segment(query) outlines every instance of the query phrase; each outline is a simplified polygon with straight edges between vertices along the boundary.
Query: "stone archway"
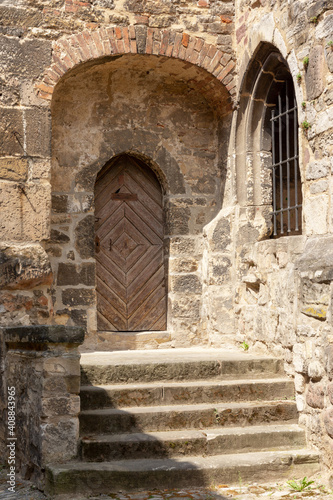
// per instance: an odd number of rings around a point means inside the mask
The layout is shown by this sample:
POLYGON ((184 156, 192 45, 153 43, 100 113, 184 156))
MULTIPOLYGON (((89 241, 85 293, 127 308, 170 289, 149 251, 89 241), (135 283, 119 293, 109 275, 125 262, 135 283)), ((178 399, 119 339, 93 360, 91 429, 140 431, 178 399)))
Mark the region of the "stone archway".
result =
POLYGON ((198 80, 195 75, 189 77, 210 99, 219 110, 221 114, 228 114, 231 109, 231 104, 236 92, 236 81, 234 73, 235 63, 230 54, 219 49, 200 38, 172 30, 161 30, 157 28, 145 28, 141 26, 130 26, 128 27, 107 27, 63 37, 53 44, 52 64, 46 71, 42 82, 37 83, 36 87, 39 97, 50 100, 55 86, 68 72, 78 66, 88 62, 93 64, 100 63, 97 59, 127 54, 144 54, 179 59, 198 67, 202 68, 208 72, 209 78, 198 80), (222 100, 221 97, 221 87, 216 93, 215 84, 223 83, 222 100))
MULTIPOLYGON (((89 56, 77 58, 69 52, 70 40, 82 54, 78 46, 79 35, 74 35, 54 44, 53 64, 39 88, 41 98, 51 99, 52 129, 52 163, 51 178, 53 207, 51 253, 52 265, 55 270, 55 312, 63 322, 70 321, 86 325, 88 333, 84 347, 102 349, 154 347, 167 342, 186 347, 207 342, 207 333, 205 316, 203 228, 215 217, 222 205, 226 176, 229 130, 231 124, 232 92, 225 87, 234 79, 231 73, 234 64, 231 58, 213 47, 206 46, 202 40, 167 32, 172 48, 170 56, 155 53, 149 54, 148 29, 144 52, 137 38, 137 52, 114 53, 96 52, 96 33, 88 36, 89 56), (127 329, 126 333, 102 329, 98 324, 95 273, 94 225, 95 221, 94 188, 97 175, 110 160, 124 154, 143 160, 157 176, 163 188, 165 216, 164 235, 168 282, 168 331, 147 331, 139 338, 127 329), (190 50, 196 52, 197 63, 190 62, 190 50), (173 51, 179 38, 178 56, 173 51)), ((126 33, 127 27, 112 31, 113 35, 126 33)))

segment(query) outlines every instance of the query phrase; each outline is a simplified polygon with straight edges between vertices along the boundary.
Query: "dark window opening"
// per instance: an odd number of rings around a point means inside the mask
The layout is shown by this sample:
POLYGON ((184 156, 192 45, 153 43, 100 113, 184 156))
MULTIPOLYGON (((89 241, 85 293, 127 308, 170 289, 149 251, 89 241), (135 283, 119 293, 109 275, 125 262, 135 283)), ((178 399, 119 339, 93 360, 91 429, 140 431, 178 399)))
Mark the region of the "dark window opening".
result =
POLYGON ((281 82, 277 82, 270 97, 270 102, 276 103, 271 110, 272 162, 272 201, 273 209, 272 213, 273 221, 273 238, 288 235, 301 234, 302 230, 302 195, 299 165, 298 132, 297 107, 292 80, 290 77, 281 82))

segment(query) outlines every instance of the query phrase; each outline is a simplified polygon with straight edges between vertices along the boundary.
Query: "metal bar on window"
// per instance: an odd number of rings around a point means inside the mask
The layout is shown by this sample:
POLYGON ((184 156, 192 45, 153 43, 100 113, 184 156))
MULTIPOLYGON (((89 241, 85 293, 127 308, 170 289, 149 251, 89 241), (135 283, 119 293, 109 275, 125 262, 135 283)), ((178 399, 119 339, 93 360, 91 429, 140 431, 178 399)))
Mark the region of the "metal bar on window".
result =
MULTIPOLYGON (((299 159, 295 158, 294 165, 295 190, 295 230, 297 231, 299 230, 298 221, 298 170, 299 172, 298 165, 298 160, 299 159)), ((297 119, 296 100, 294 96, 294 156, 296 157, 298 154, 298 132, 297 119)))
POLYGON ((277 164, 273 164, 270 166, 267 167, 269 168, 273 168, 277 166, 279 166, 280 163, 283 164, 287 163, 288 161, 290 162, 294 160, 294 159, 298 159, 298 155, 291 157, 286 159, 281 162, 275 163, 277 164))
POLYGON ((289 107, 288 83, 288 81, 287 80, 286 83, 286 112, 287 110, 286 117, 286 135, 287 157, 287 209, 288 207, 287 216, 287 233, 291 232, 290 221, 290 159, 289 161, 290 155, 290 141, 289 120, 290 116, 289 107))
MULTIPOLYGON (((281 212, 281 211, 285 212, 289 211, 288 210, 287 206, 286 208, 276 210, 276 212, 277 214, 281 212)), ((298 206, 297 204, 297 208, 301 208, 303 206, 299 204, 298 206)), ((296 206, 291 207, 294 209, 295 207, 296 206)))
POLYGON ((272 161, 273 165, 272 170, 272 175, 273 207, 273 233, 275 237, 277 234, 276 210, 277 209, 276 204, 276 181, 275 177, 276 171, 276 164, 275 143, 275 120, 274 113, 275 115, 275 111, 273 108, 272 112, 272 116, 271 120, 272 126, 272 161))
MULTIPOLYGON (((286 114, 291 112, 295 110, 296 109, 297 111, 297 107, 298 106, 294 107, 281 113, 282 114, 275 115, 274 118, 275 119, 279 118, 280 116, 282 117, 286 115, 286 114)), ((271 120, 273 119, 272 117, 271 120)))
POLYGON ((283 153, 282 146, 282 119, 281 114, 282 110, 281 95, 279 92, 278 98, 279 122, 278 134, 279 132, 279 166, 280 188, 280 210, 281 208, 280 217, 280 233, 282 234, 284 233, 283 226, 283 183, 282 162, 282 151, 283 153))

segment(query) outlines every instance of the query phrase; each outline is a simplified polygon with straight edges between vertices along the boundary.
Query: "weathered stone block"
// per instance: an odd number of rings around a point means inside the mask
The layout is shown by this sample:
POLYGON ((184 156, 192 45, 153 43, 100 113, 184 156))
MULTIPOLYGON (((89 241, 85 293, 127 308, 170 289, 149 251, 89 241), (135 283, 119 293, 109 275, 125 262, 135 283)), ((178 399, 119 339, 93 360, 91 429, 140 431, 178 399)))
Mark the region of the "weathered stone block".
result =
POLYGON ((293 349, 293 362, 294 368, 297 373, 306 374, 307 374, 307 368, 308 364, 306 358, 305 352, 303 346, 299 344, 294 344, 293 349))
MULTIPOLYGON (((84 339, 84 331, 82 328, 60 325, 32 325, 30 326, 16 326, 3 328, 4 339, 6 343, 12 343, 49 344, 57 344, 61 343, 72 344, 81 344, 84 339)), ((66 373, 76 373, 72 372, 74 365, 78 371, 79 369, 79 354, 73 355, 60 358, 60 361, 55 358, 47 358, 44 362, 44 366, 57 366, 58 368, 55 372, 66 373)))
POLYGON ((170 269, 171 273, 189 273, 194 272, 198 270, 198 262, 196 259, 192 258, 188 258, 182 257, 184 258, 175 258, 170 260, 170 269))
POLYGON ((326 368, 327 374, 330 380, 332 380, 333 378, 333 346, 331 345, 329 345, 326 349, 325 353, 326 355, 326 368))
POLYGON ((327 432, 330 437, 333 438, 333 408, 329 408, 331 409, 327 409, 322 415, 323 421, 327 432))
POLYGON ((201 312, 201 299, 196 295, 192 296, 188 294, 185 298, 184 296, 178 297, 176 296, 174 302, 172 306, 172 311, 173 317, 178 318, 182 317, 185 318, 189 318, 196 321, 200 320, 201 312))
POLYGON ((319 383, 315 384, 314 383, 310 383, 309 387, 307 392, 306 399, 307 404, 313 408, 318 408, 323 409, 324 407, 324 400, 325 394, 323 384, 319 383))
POLYGON ((307 222, 306 226, 308 235, 315 234, 323 234, 327 233, 328 227, 327 229, 328 208, 329 204, 328 202, 329 198, 325 195, 317 195, 304 200, 304 216, 307 222))
POLYGON ((25 158, 5 157, 7 158, 0 158, 0 178, 2 179, 14 181, 24 181, 27 179, 28 169, 28 160, 25 158))
POLYGON ((307 240, 305 247, 303 252, 299 258, 296 262, 296 268, 303 272, 315 271, 324 269, 333 269, 333 255, 331 251, 333 243, 333 239, 330 235, 325 237, 314 237, 307 240))
POLYGON ((193 182, 192 183, 191 187, 192 193, 199 194, 213 194, 216 192, 217 188, 217 184, 216 179, 210 175, 203 175, 203 176, 193 182))
POLYGON ((301 299, 302 301, 301 312, 309 316, 315 317, 319 319, 324 320, 326 317, 330 294, 330 285, 325 283, 315 283, 311 280, 303 278, 301 284, 301 299))
POLYGON ((94 227, 95 221, 94 216, 90 215, 79 221, 75 229, 75 246, 81 258, 85 259, 87 258, 94 257, 95 253, 94 241, 95 231, 94 227))
POLYGON ((21 109, 0 108, 1 117, 0 126, 0 156, 22 155, 25 153, 24 148, 23 114, 21 109))
POLYGON ((327 385, 327 391, 330 403, 333 404, 333 384, 332 382, 327 385))
POLYGON ((49 232, 49 221, 50 201, 51 197, 50 192, 50 185, 47 183, 40 184, 30 183, 23 186, 4 181, 0 181, 0 200, 1 208, 0 231, 0 237, 4 240, 18 240, 22 239, 36 241, 48 238, 49 232))
POLYGON ((51 284, 53 277, 50 263, 47 255, 44 249, 38 244, 18 244, 0 243, 0 289, 22 289, 31 288, 43 284, 51 284))
POLYGON ((69 236, 62 232, 54 229, 51 229, 50 240, 51 243, 66 243, 70 241, 70 240, 69 236))
POLYGON ((231 229, 230 220, 226 218, 222 218, 224 219, 219 220, 213 232, 211 243, 212 251, 220 251, 222 252, 226 250, 228 246, 231 242, 231 229))
POLYGON ((146 44, 147 30, 146 26, 136 26, 135 29, 136 35, 137 49, 139 54, 144 54, 146 49, 146 44))
POLYGON ((295 388, 296 392, 301 393, 303 393, 305 388, 305 379, 303 375, 298 373, 296 373, 294 377, 295 388))
POLYGON ((309 54, 309 62, 307 70, 305 76, 306 87, 307 93, 307 99, 311 100, 315 99, 320 96, 323 91, 324 87, 324 51, 322 45, 315 45, 311 50, 309 54))
POLYGON ((319 0, 309 7, 307 11, 307 15, 309 20, 315 17, 319 17, 325 11, 333 9, 333 1, 331 0, 319 0))
POLYGON ((196 254, 196 242, 195 238, 177 237, 173 237, 175 238, 170 238, 170 251, 171 255, 191 255, 196 254))
POLYGON ((89 305, 94 304, 96 297, 95 290, 87 289, 82 289, 71 288, 63 290, 62 295, 62 300, 64 305, 72 306, 89 305))
POLYGON ((42 381, 43 387, 43 397, 59 395, 61 396, 67 392, 71 392, 67 390, 66 382, 65 377, 64 377, 60 375, 55 375, 51 376, 44 376, 42 381))
POLYGON ((53 462, 62 462, 66 460, 69 460, 75 457, 77 453, 78 440, 79 434, 79 424, 77 418, 69 418, 63 419, 54 423, 48 422, 43 425, 41 429, 42 451, 42 464, 53 462))
POLYGON ((61 323, 64 316, 67 318, 67 322, 71 319, 74 325, 82 327, 86 329, 87 327, 88 318, 87 311, 86 309, 69 309, 65 308, 67 309, 62 309, 57 311, 57 318, 60 318, 61 323))
POLYGON ((328 190, 329 185, 327 180, 322 179, 317 182, 311 184, 310 187, 310 193, 313 194, 317 194, 325 192, 328 190))
POLYGON ((34 180, 49 179, 50 175, 50 161, 44 159, 40 160, 35 158, 36 159, 30 160, 31 177, 33 181, 34 180))
POLYGON ((180 276, 176 276, 172 277, 171 281, 172 285, 171 288, 173 292, 197 293, 200 293, 202 289, 201 283, 199 279, 196 275, 182 275, 180 276))
POLYGON ((306 179, 308 180, 312 180, 319 179, 328 175, 328 168, 323 163, 311 162, 306 168, 306 179))
MULTIPOLYGON (((14 77, 15 76, 10 77, 7 75, 0 75, 0 102, 5 106, 15 106, 19 105, 20 101, 20 87, 18 78, 14 77)), ((1 26, 0 29, 1 32, 1 26)))
POLYGON ((62 195, 52 194, 52 211, 55 213, 67 213, 68 209, 68 195, 62 195))
POLYGON ((323 21, 319 23, 316 29, 316 36, 318 39, 322 39, 326 37, 331 38, 333 30, 333 14, 332 14, 327 15, 323 20, 323 21))
MULTIPOLYGON (((36 78, 51 64, 51 42, 48 40, 26 39, 22 41, 22 39, 0 35, 0 64, 8 74, 18 76, 22 79, 27 79, 31 80, 36 78)), ((22 14, 21 22, 28 23, 28 19, 30 14, 27 9, 17 10, 16 9, 11 12, 10 17, 13 23, 16 16, 20 13, 22 14)), ((6 10, 7 14, 9 14, 9 9, 6 10)), ((41 16, 43 14, 37 13, 41 16)), ((3 18, 1 14, 2 22, 3 18)))
POLYGON ((215 255, 213 259, 212 257, 209 262, 209 285, 220 285, 230 280, 230 274, 231 262, 228 257, 215 255))
POLYGON ((49 110, 41 108, 36 107, 25 110, 26 134, 26 151, 29 156, 49 157, 51 150, 51 122, 49 110))
POLYGON ((168 210, 167 216, 167 234, 172 235, 184 235, 190 233, 189 226, 189 222, 191 214, 190 208, 181 208, 173 207, 168 210))
POLYGON ((70 263, 59 263, 57 277, 57 285, 70 285, 75 286, 81 284, 89 286, 95 286, 95 263, 84 263, 80 266, 70 263))
POLYGON ((303 305, 301 308, 301 312, 307 316, 315 318, 321 320, 326 320, 327 312, 327 308, 326 306, 322 306, 315 304, 311 305, 303 305))
POLYGON ((79 414, 80 408, 80 400, 79 396, 72 395, 70 396, 56 396, 47 398, 43 397, 42 401, 41 410, 41 417, 50 417, 70 415, 75 416, 79 414))

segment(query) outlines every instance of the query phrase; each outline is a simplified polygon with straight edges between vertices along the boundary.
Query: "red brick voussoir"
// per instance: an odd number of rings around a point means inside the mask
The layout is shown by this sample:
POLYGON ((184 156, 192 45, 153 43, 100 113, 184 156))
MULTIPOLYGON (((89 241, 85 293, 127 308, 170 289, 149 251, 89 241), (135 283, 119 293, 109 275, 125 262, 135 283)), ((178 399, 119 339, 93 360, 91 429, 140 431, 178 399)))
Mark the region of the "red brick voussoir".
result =
POLYGON ((176 32, 170 29, 147 28, 143 33, 142 26, 133 25, 126 27, 104 27, 94 30, 85 30, 80 33, 62 37, 53 44, 52 61, 51 66, 45 70, 43 80, 36 84, 36 90, 39 97, 51 101, 54 88, 60 79, 69 71, 80 64, 91 60, 114 55, 135 53, 158 55, 180 59, 203 68, 209 73, 222 82, 231 97, 235 95, 236 85, 234 74, 235 62, 229 53, 225 53, 211 44, 207 44, 203 39, 186 33, 176 32))

